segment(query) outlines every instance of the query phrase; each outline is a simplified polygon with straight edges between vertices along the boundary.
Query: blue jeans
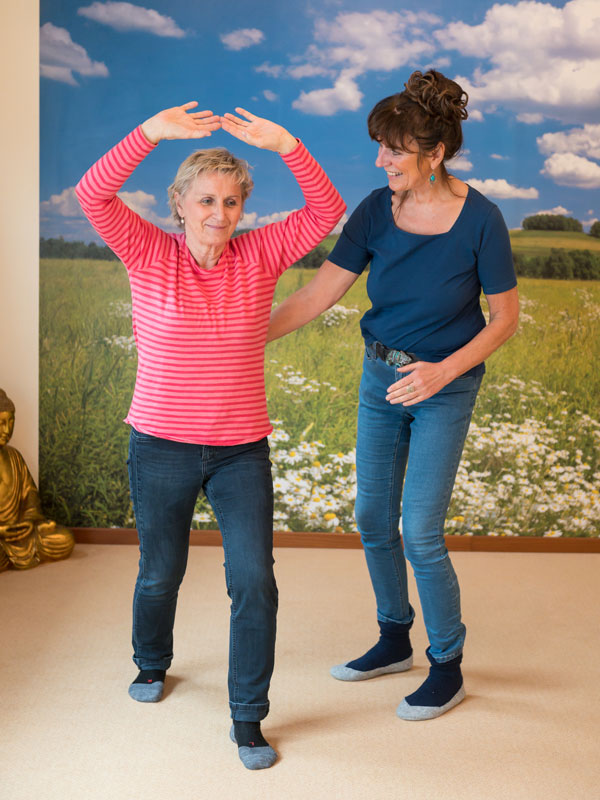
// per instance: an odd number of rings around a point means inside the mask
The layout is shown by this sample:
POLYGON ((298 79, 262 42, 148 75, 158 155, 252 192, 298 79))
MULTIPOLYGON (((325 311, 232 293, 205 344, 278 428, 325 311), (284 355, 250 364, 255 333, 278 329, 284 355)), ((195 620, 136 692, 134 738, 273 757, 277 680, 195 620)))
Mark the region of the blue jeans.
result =
POLYGON ((128 461, 131 492, 140 542, 139 572, 135 588, 133 606, 133 635, 134 661, 140 669, 169 669, 173 655, 173 628, 179 587, 186 569, 191 522, 198 493, 204 491, 215 513, 223 538, 227 592, 231 600, 228 688, 231 714, 235 720, 260 721, 269 711, 268 690, 273 669, 278 595, 273 570, 273 493, 268 440, 233 446, 212 446, 176 442, 140 433, 132 428, 128 461))
POLYGON ((466 631, 461 619, 459 586, 444 540, 444 523, 475 400, 482 376, 461 376, 430 398, 412 406, 392 405, 385 399, 387 388, 403 375, 374 355, 373 347, 367 347, 360 390, 357 444, 357 496, 355 513, 376 598, 378 620, 405 624, 413 620, 414 612, 408 598, 405 555, 413 567, 432 656, 439 662, 449 661, 461 653, 466 631), (403 549, 399 533, 400 511, 401 505, 403 549))

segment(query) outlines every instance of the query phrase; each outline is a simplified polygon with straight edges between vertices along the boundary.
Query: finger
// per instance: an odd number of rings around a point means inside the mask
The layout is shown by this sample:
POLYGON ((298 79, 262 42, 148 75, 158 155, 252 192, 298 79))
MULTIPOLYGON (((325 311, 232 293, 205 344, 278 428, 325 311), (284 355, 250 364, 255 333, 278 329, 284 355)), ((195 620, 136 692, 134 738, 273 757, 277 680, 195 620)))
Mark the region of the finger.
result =
POLYGON ((243 116, 245 116, 248 120, 253 121, 260 119, 260 118, 245 109, 241 107, 237 107, 236 106, 235 111, 243 116))
POLYGON ((186 111, 197 106, 198 105, 198 101, 191 101, 187 103, 186 103, 179 107, 186 111))
POLYGON ((243 141, 247 139, 247 131, 243 128, 233 124, 227 120, 223 120, 222 125, 223 130, 224 130, 231 135, 243 141))
POLYGON ((219 117, 210 110, 202 110, 200 111, 194 112, 188 115, 192 118, 196 119, 200 119, 214 117, 219 117))
POLYGON ((400 367, 397 367, 397 371, 400 372, 405 373, 403 372, 411 371, 415 369, 418 362, 414 362, 400 367))
POLYGON ((222 117, 233 124, 236 124, 241 127, 246 127, 250 124, 247 121, 243 120, 228 112, 222 117))

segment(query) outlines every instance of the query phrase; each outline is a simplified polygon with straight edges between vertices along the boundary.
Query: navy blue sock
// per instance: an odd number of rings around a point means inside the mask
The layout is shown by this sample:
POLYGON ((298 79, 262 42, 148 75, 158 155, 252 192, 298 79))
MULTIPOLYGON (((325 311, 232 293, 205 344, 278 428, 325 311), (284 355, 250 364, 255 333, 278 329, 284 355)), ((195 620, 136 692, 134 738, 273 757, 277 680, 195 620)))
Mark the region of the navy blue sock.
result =
POLYGON ((164 682, 166 674, 166 670, 151 669, 149 670, 141 670, 136 678, 133 682, 135 684, 150 684, 156 681, 160 681, 164 682))
POLYGON ((262 735, 261 730, 260 722, 256 722, 240 721, 234 720, 233 723, 235 735, 235 740, 239 747, 268 747, 269 745, 262 735))
POLYGON ((461 668, 462 654, 448 662, 438 662, 430 655, 430 648, 426 648, 426 655, 431 665, 428 678, 424 682, 415 692, 405 698, 406 702, 411 706, 441 707, 452 699, 460 689, 463 683, 461 668))
POLYGON ((361 671, 368 671, 402 661, 410 657, 413 651, 410 643, 409 632, 413 622, 404 624, 379 621, 380 635, 379 641, 372 648, 359 658, 347 663, 347 667, 361 671))

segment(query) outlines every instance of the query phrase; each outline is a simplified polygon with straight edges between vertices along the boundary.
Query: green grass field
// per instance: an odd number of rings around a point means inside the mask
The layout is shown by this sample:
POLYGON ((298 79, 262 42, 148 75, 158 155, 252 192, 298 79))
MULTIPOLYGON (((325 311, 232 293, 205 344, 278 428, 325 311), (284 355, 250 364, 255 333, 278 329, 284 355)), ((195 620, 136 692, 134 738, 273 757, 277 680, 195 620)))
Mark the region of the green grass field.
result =
MULTIPOLYGON (((490 358, 457 481, 448 521, 448 532, 497 535, 600 536, 599 456, 600 450, 599 398, 600 394, 600 283, 521 279, 522 315, 519 333, 490 358)), ((129 292, 125 273, 119 262, 41 261, 40 458, 40 486, 46 513, 65 524, 103 527, 133 525, 125 463, 129 428, 123 424, 134 384, 136 360, 131 335, 129 292)), ((363 349, 357 320, 368 306, 363 275, 336 308, 304 328, 268 346, 266 353, 266 380, 270 413, 276 427, 271 441, 276 495, 276 527, 293 530, 353 530, 355 415, 363 349)), ((310 279, 314 271, 290 270, 279 280, 276 303, 310 279)), ((199 501, 194 523, 198 528, 216 527, 212 513, 204 500, 199 501)))

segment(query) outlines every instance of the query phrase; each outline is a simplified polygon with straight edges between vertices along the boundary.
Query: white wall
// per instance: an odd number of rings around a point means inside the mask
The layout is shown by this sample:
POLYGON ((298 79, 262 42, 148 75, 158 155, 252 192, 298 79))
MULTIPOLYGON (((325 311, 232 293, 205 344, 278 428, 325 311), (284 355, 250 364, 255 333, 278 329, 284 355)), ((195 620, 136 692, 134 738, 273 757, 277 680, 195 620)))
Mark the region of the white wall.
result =
POLYGON ((38 215, 39 179, 38 154, 39 150, 38 53, 39 8, 37 0, 20 0, 4 4, 0 34, 0 171, 2 189, 0 196, 0 385, 16 404, 16 423, 12 444, 22 452, 35 479, 38 475, 38 374, 39 230, 38 215))

